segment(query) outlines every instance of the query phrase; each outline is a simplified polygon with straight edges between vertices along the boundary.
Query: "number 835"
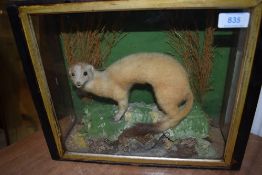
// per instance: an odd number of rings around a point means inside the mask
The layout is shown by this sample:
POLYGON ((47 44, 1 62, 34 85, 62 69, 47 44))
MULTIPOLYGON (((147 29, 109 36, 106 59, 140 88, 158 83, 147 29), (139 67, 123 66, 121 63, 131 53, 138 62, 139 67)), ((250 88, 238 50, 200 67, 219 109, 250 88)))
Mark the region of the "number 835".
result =
POLYGON ((227 22, 230 23, 240 23, 240 19, 242 18, 238 17, 228 17, 228 18, 227 22))

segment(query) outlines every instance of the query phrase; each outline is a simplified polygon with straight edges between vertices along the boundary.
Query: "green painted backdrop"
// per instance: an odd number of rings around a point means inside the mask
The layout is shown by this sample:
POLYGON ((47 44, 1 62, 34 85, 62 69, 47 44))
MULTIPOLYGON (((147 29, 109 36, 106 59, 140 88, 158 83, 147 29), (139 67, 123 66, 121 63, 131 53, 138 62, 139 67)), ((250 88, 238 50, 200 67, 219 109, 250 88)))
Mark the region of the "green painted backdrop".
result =
MULTIPOLYGON (((176 55, 167 42, 168 40, 167 30, 168 32, 168 22, 167 18, 170 14, 167 15, 160 12, 153 12, 130 12, 125 15, 128 16, 119 22, 123 29, 124 36, 112 50, 109 56, 103 64, 103 68, 106 68, 117 60, 129 54, 140 52, 159 52, 176 55)), ((223 45, 214 43, 215 50, 213 71, 210 79, 211 87, 210 91, 205 95, 202 107, 210 117, 220 117, 221 108, 223 103, 224 92, 228 67, 228 63, 230 58, 231 46, 223 45)), ((137 102, 154 103, 154 98, 153 93, 150 86, 136 86, 131 90, 130 97, 130 102, 137 102)), ((198 24, 200 29, 199 30, 202 41, 205 25, 205 19, 202 12, 196 20, 191 22, 193 25, 198 24)), ((228 41, 233 37, 231 30, 224 31, 216 30, 215 37, 219 37, 221 36, 226 37, 228 41)), ((80 109, 82 105, 74 91, 73 93, 73 97, 76 108, 80 109)), ((106 17, 110 20, 116 20, 116 14, 110 14, 106 17)), ((181 23, 182 17, 178 25, 183 27, 184 23, 181 23)), ((175 56, 177 60, 182 60, 177 56, 175 56)), ((189 19, 186 16, 185 19, 189 19)))

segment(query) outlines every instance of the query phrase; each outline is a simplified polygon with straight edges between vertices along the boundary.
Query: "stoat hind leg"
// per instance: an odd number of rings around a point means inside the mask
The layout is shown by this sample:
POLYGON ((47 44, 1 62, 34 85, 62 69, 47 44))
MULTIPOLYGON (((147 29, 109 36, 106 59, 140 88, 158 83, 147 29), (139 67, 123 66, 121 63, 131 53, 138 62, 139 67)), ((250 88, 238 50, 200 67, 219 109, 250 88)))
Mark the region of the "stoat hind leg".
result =
POLYGON ((158 129, 161 131, 163 131, 172 126, 173 127, 181 120, 180 118, 176 118, 179 111, 180 110, 178 104, 180 101, 179 97, 177 96, 173 93, 171 94, 167 92, 174 92, 172 88, 170 89, 166 88, 164 89, 159 89, 155 90, 155 93, 157 101, 159 105, 166 114, 164 119, 162 120, 165 121, 172 120, 172 122, 161 122, 161 124, 158 129))

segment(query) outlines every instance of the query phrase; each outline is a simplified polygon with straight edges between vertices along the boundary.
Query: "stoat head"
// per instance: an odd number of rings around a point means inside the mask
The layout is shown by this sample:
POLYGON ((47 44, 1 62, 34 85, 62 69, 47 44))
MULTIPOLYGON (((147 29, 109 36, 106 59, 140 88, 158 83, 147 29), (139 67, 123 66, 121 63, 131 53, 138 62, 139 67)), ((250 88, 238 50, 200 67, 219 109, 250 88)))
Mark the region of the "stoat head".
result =
POLYGON ((85 84, 93 79, 94 74, 94 70, 93 66, 85 63, 78 63, 71 65, 69 68, 69 76, 73 83, 77 88, 80 88, 85 84))

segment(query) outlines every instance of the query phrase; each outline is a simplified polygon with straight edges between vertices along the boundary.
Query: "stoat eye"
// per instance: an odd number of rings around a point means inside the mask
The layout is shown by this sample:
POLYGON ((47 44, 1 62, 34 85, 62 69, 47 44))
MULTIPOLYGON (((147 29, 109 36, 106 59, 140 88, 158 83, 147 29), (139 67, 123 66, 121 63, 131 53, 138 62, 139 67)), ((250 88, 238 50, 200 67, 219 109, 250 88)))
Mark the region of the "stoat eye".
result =
POLYGON ((75 73, 71 73, 71 76, 75 76, 75 73))
POLYGON ((88 76, 86 75, 88 74, 86 70, 84 73, 83 71, 83 75, 86 76, 88 76))

